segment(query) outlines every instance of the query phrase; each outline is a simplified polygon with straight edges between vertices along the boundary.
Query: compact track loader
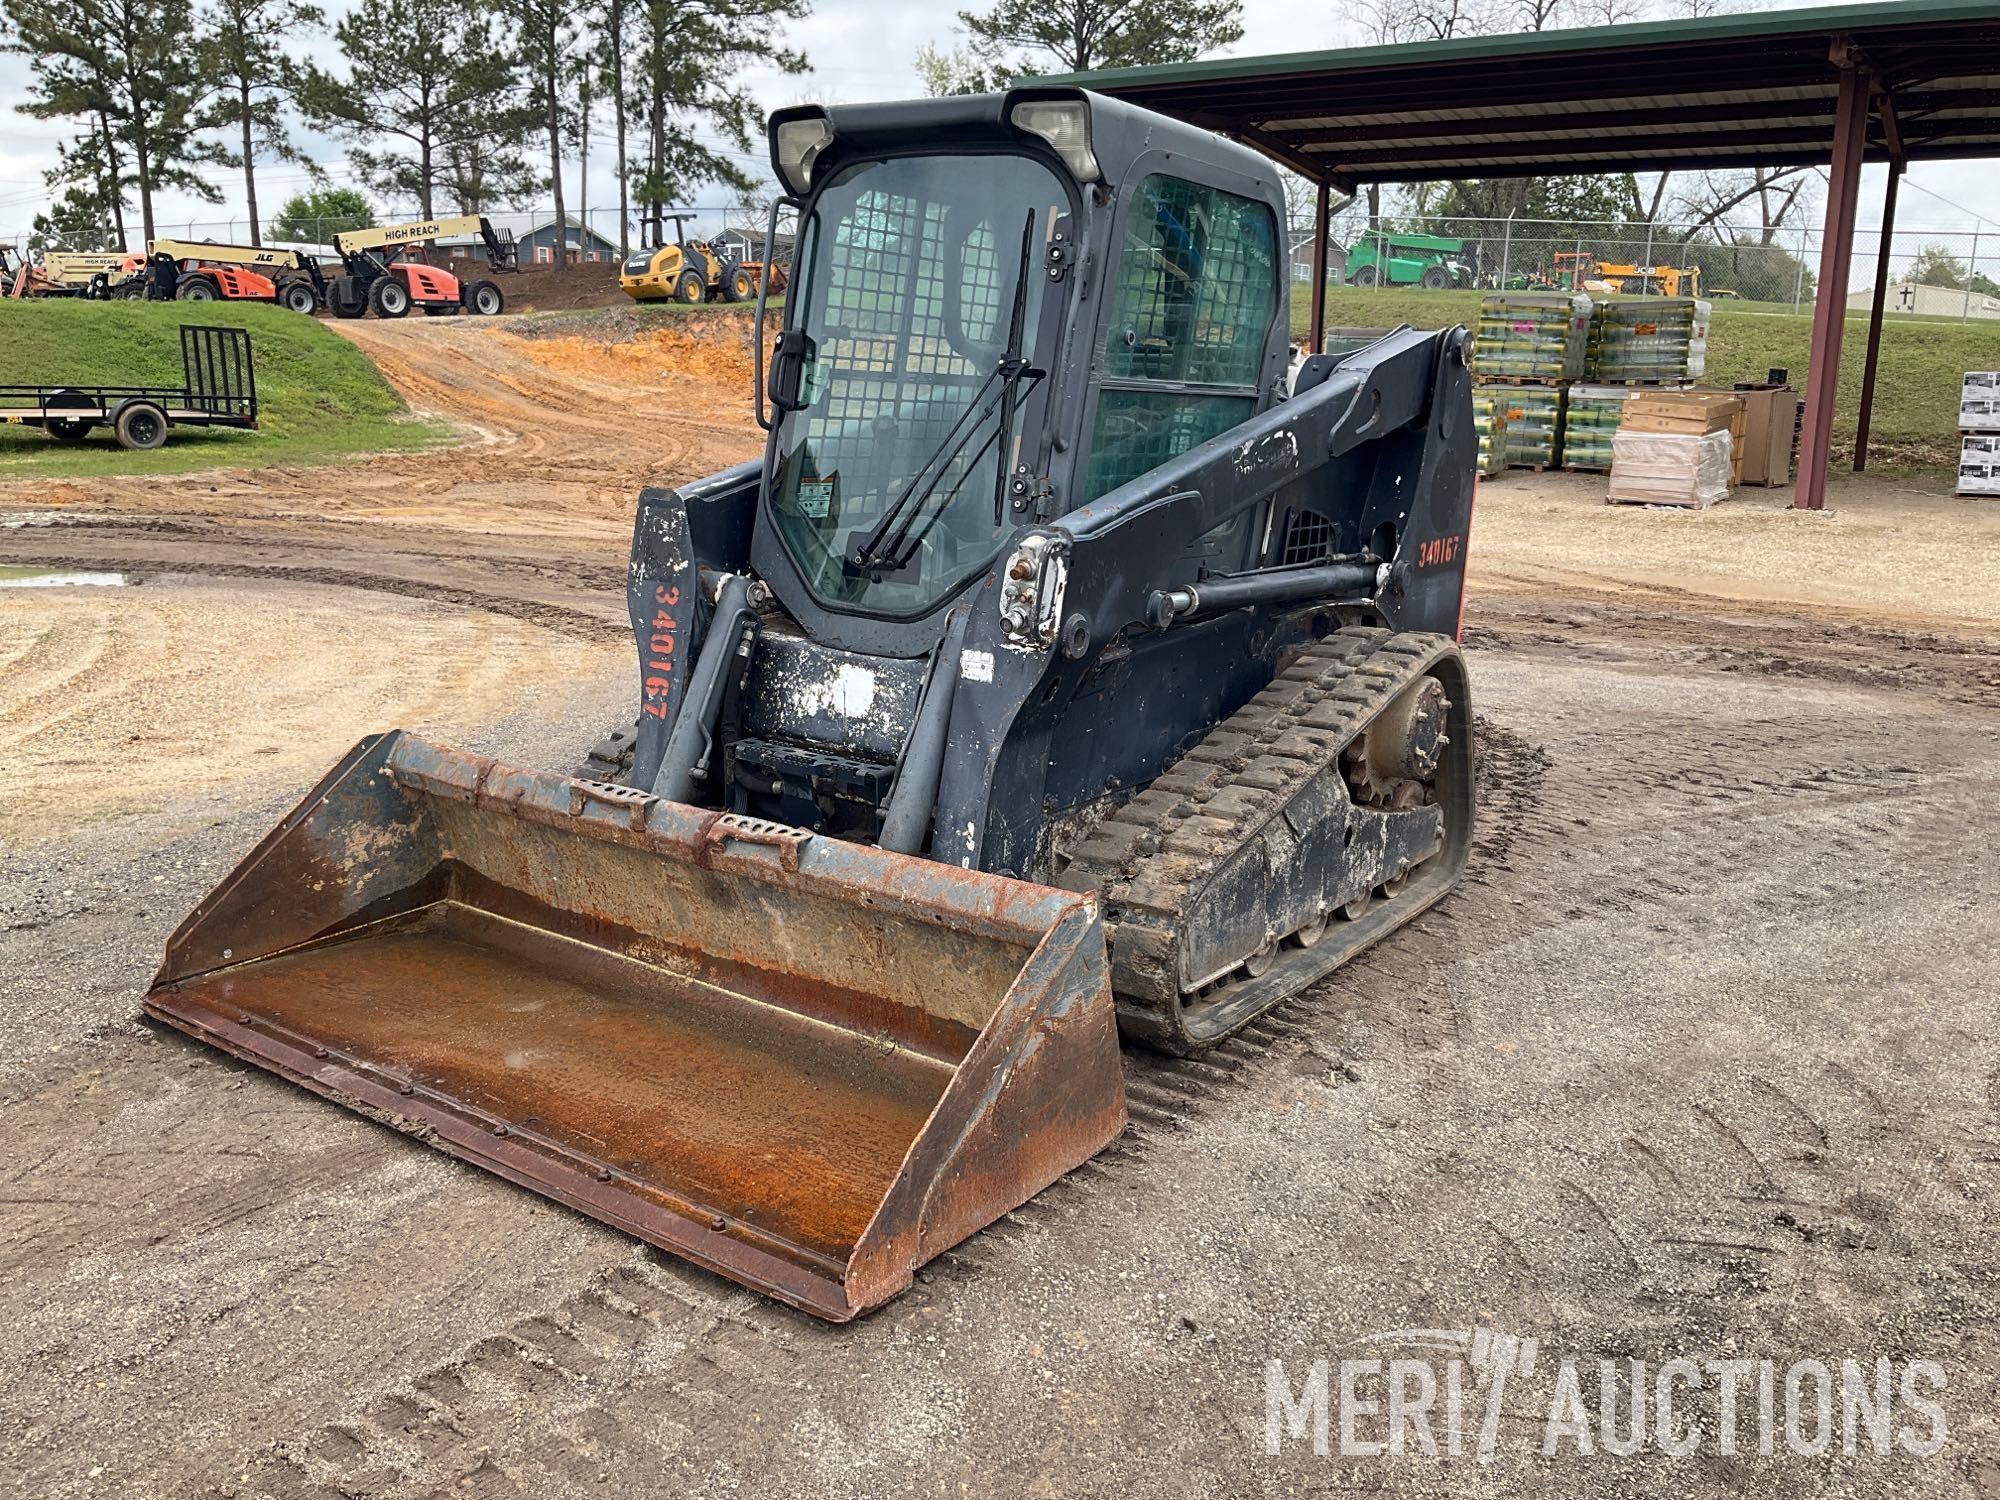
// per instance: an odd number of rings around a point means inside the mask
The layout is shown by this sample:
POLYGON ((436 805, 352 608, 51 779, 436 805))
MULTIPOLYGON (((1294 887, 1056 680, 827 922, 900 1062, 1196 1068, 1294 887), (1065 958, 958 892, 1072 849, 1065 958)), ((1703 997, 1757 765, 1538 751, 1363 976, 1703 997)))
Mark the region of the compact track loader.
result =
POLYGON ((639 500, 627 589, 638 654, 636 726, 612 734, 577 777, 516 769, 395 732, 363 742, 176 932, 145 1008, 172 1025, 734 1278, 828 1318, 848 1318, 894 1295, 920 1265, 1091 1156, 1125 1123, 1118 1034, 1181 1053, 1212 1045, 1440 899, 1462 872, 1473 820, 1469 693, 1457 645, 1476 448, 1464 332, 1400 332, 1287 377, 1290 289, 1280 184, 1270 163, 1206 132, 1080 90, 1027 87, 996 96, 778 112, 771 159, 800 221, 793 287, 757 408, 769 434, 763 459, 639 500))

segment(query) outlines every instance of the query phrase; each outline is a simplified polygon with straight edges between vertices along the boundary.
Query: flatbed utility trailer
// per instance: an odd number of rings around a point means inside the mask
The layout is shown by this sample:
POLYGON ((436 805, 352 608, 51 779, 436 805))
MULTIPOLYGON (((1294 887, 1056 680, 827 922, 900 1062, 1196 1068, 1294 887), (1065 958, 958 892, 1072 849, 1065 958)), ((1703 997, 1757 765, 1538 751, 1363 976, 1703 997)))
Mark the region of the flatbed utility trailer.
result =
POLYGON ((123 447, 143 451, 161 447, 173 425, 256 429, 258 410, 250 334, 243 328, 185 325, 181 329, 184 382, 180 387, 54 384, 0 385, 0 423, 40 427, 61 442, 82 442, 96 426, 109 426, 123 447))

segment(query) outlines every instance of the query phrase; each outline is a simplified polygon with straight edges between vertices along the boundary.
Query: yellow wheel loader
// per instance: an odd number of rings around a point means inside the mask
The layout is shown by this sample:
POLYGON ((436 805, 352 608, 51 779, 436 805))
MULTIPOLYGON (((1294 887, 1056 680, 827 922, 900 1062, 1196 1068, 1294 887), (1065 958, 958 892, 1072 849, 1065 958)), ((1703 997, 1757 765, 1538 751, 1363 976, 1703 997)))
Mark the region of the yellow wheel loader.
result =
POLYGON ((760 459, 638 501, 627 582, 637 654, 632 716, 575 773, 514 767, 392 731, 359 744, 180 926, 144 1006, 152 1016, 438 1147, 826 1319, 850 1319, 905 1288, 918 1266, 1022 1202, 1106 1145, 1126 1122, 1119 1041, 1197 1053, 1309 986, 1446 895, 1465 865, 1474 815, 1469 690, 1457 642, 1477 447, 1465 331, 1398 331, 1355 353, 1310 358, 1291 379, 1284 191, 1273 164, 1204 130, 1076 89, 1024 87, 999 96, 781 110, 770 121, 772 163, 800 223, 792 288, 767 372, 758 304, 760 459))
POLYGON ((691 306, 710 301, 747 302, 757 297, 764 281, 765 263, 733 261, 706 242, 686 237, 687 215, 668 216, 676 226, 676 240, 632 254, 621 266, 620 287, 637 302, 674 300, 691 306))

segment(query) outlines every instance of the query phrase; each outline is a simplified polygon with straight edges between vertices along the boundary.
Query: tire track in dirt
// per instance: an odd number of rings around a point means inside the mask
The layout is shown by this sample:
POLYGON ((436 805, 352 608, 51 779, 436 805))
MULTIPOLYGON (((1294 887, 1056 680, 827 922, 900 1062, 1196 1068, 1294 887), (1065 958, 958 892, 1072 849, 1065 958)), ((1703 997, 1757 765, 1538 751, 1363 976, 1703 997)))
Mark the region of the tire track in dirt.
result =
MULTIPOLYGON (((122 570, 143 574, 184 574, 206 578, 259 580, 350 588, 484 612, 528 623, 581 640, 622 643, 630 639, 630 624, 600 613, 532 600, 479 592, 454 586, 332 568, 237 564, 206 560, 192 565, 185 557, 157 556, 120 556, 122 570)), ((62 570, 95 566, 103 561, 101 553, 87 559, 78 555, 23 553, 9 559, 24 566, 62 570)))

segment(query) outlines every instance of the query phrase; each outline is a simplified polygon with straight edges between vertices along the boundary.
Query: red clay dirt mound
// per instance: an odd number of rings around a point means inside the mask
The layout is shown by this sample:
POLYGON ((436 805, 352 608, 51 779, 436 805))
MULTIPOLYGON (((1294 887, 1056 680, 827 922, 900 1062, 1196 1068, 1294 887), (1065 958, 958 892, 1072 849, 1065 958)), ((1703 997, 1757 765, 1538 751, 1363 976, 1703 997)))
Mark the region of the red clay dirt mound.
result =
POLYGON ((659 380, 688 380, 719 388, 747 405, 753 382, 753 314, 743 310, 705 309, 690 315, 662 317, 629 305, 584 317, 516 322, 499 332, 502 338, 517 344, 524 355, 543 366, 569 375, 645 386, 659 380))

